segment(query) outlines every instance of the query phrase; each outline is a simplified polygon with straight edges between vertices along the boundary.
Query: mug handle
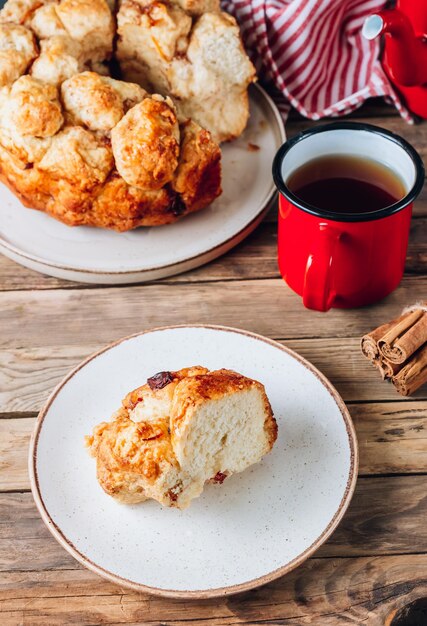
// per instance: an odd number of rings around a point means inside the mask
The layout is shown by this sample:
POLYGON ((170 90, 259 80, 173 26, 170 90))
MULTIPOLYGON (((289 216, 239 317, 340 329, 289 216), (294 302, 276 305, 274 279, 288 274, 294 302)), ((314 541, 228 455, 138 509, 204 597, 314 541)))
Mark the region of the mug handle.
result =
POLYGON ((336 294, 332 288, 334 272, 333 267, 334 252, 337 244, 341 236, 341 232, 335 228, 322 222, 319 226, 320 232, 313 242, 313 251, 308 257, 305 271, 303 291, 303 303, 306 308, 322 311, 326 311, 330 309, 336 294))

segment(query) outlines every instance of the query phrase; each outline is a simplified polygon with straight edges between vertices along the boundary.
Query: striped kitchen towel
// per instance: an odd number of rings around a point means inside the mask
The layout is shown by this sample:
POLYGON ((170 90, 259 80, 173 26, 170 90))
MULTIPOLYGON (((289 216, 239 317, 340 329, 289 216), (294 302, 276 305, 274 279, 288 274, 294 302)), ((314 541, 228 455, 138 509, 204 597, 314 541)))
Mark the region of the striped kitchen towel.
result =
POLYGON ((379 40, 367 41, 361 32, 365 18, 386 5, 385 0, 222 0, 223 9, 234 15, 240 24, 243 40, 262 82, 275 88, 282 96, 277 102, 285 118, 291 105, 306 117, 316 120, 325 116, 335 116, 345 114, 357 108, 369 97, 383 96, 392 101, 405 120, 412 123, 412 117, 402 104, 384 72, 379 61, 379 40))

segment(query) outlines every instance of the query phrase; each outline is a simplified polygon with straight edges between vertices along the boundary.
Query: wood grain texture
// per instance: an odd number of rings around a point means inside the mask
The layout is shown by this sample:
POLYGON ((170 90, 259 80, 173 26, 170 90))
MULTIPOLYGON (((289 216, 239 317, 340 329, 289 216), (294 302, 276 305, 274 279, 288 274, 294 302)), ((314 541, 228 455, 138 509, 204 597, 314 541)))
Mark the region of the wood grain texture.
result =
POLYGON ((101 346, 97 344, 82 346, 54 347, 47 349, 27 349, 5 350, 0 353, 0 414, 20 412, 38 412, 55 386, 71 369, 101 346))
POLYGON ((349 407, 356 429, 359 444, 360 460, 360 473, 364 475, 382 473, 406 473, 427 472, 427 402, 412 401, 408 402, 394 402, 378 404, 356 404, 349 407))
MULTIPOLYGON (((31 349, 21 348, 0 351, 0 414, 15 413, 38 412, 57 383, 74 367, 85 358, 104 346, 101 343, 71 346, 35 348, 31 349)), ((402 399, 390 383, 382 380, 377 370, 361 355, 358 338, 338 339, 324 339, 286 340, 279 342, 294 350, 310 361, 331 380, 345 401, 401 401, 404 406, 408 399, 402 399)), ((413 398, 420 400, 427 399, 427 385, 417 391, 413 398)))
POLYGON ((0 419, 0 491, 15 489, 18 490, 30 488, 27 467, 27 457, 29 441, 34 424, 36 418, 29 418, 15 419, 0 419))
POLYGON ((240 624, 257 625, 261 624, 291 626, 310 624, 317 626, 362 626, 383 626, 387 614, 427 594, 427 555, 407 555, 399 556, 333 559, 311 559, 290 574, 264 587, 229 598, 194 602, 166 600, 122 589, 84 570, 9 573, 2 575, 0 586, 0 606, 2 626, 95 626, 99 624, 114 626, 121 624, 140 626, 145 624, 175 626, 193 625, 234 626, 240 624))
POLYGON ((0 309, 1 347, 5 348, 80 345, 86 342, 104 344, 145 329, 171 324, 212 323, 243 328, 274 338, 341 337, 360 337, 368 331, 400 313, 404 306, 424 298, 427 291, 427 275, 419 276, 406 276, 399 287, 387 298, 377 304, 363 309, 363 316, 358 309, 343 310, 333 309, 326 314, 303 309, 300 298, 278 279, 171 285, 153 284, 120 289, 114 288, 74 290, 59 290, 15 291, 0 293, 0 309))
MULTIPOLYGON (((342 522, 327 543, 319 549, 315 556, 338 557, 380 555, 388 555, 402 553, 427 552, 427 526, 425 522, 427 511, 427 496, 425 486, 425 476, 389 476, 385 477, 359 478, 354 497, 342 522)), ((76 562, 52 537, 42 521, 33 502, 31 493, 2 493, 0 497, 0 571, 18 571, 54 569, 71 569, 77 567, 76 562)))
POLYGON ((405 271, 408 273, 417 274, 425 274, 427 271, 427 219, 425 218, 412 220, 411 226, 409 243, 407 255, 405 271))
MULTIPOLYGON (((364 475, 391 473, 415 473, 427 472, 427 402, 393 402, 381 404, 356 404, 349 407, 355 424, 359 444, 360 456, 359 474, 364 475)), ((30 489, 27 469, 27 453, 30 437, 35 421, 35 417, 0 419, 0 490, 8 491, 30 489)))

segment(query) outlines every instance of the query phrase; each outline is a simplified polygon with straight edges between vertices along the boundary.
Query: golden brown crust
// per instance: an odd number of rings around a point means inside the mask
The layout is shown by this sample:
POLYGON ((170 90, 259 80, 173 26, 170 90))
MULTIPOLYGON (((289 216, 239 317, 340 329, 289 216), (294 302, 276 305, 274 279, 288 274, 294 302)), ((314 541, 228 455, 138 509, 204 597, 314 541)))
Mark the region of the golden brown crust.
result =
POLYGON ((89 70, 105 73, 107 62, 112 53, 114 28, 111 10, 105 0, 9 0, 0 14, 0 86, 5 85, 0 92, 0 178, 27 206, 43 211, 69 225, 88 225, 124 231, 141 226, 155 226, 175 222, 183 216, 206 206, 220 194, 220 151, 208 133, 195 124, 189 137, 187 126, 179 126, 174 105, 162 96, 150 96, 138 85, 116 80, 89 70), (39 40, 38 49, 33 32, 39 40))
POLYGON ((195 211, 209 203, 212 196, 221 193, 221 153, 218 145, 213 141, 209 132, 199 127, 196 123, 191 120, 181 126, 181 136, 180 159, 171 185, 174 190, 180 194, 185 206, 191 207, 191 211, 195 211))
POLYGON ((21 25, 9 23, 0 23, 0 87, 11 84, 15 80, 24 74, 31 62, 37 57, 38 51, 34 35, 30 30, 21 25))
POLYGON ((262 437, 263 455, 271 449, 277 436, 277 427, 269 402, 262 384, 230 370, 223 369, 211 372, 200 365, 175 371, 159 372, 147 380, 146 384, 128 393, 110 422, 103 422, 94 428, 93 435, 86 438, 86 443, 97 462, 97 477, 103 489, 109 494, 122 502, 135 503, 152 497, 165 505, 186 508, 193 497, 200 495, 205 479, 221 483, 229 473, 226 468, 208 475, 201 482, 178 463, 177 447, 183 423, 188 422, 197 406, 242 392, 255 389, 260 393, 264 408, 265 420, 262 437))
POLYGON ((255 70, 243 47, 238 26, 234 18, 220 10, 217 0, 180 0, 176 3, 158 0, 121 0, 117 17, 118 27, 117 57, 124 77, 139 83, 146 88, 174 98, 180 115, 192 119, 211 132, 215 140, 219 142, 231 140, 242 133, 247 123, 249 114, 247 92, 248 85, 255 79, 255 70))
POLYGON ((192 186, 190 179, 184 194, 180 194, 171 184, 158 189, 143 189, 130 185, 120 176, 115 167, 113 154, 108 141, 89 132, 78 126, 67 126, 47 142, 42 139, 21 137, 19 141, 5 133, 0 135, 0 178, 21 200, 26 206, 44 211, 69 225, 90 225, 122 231, 129 230, 141 226, 156 226, 174 222, 184 215, 201 208, 216 198, 220 192, 220 161, 217 154, 214 158, 210 142, 205 143, 206 157, 203 161, 202 149, 199 168, 205 167, 199 179, 205 184, 192 186))
POLYGON ((117 91, 100 76, 94 72, 84 72, 73 76, 62 83, 61 88, 62 101, 67 114, 67 122, 74 124, 79 124, 93 131, 109 132, 121 120, 124 114, 124 108, 122 99, 117 91))
POLYGON ((263 398, 266 416, 264 427, 266 433, 268 437, 268 444, 270 451, 274 444, 277 439, 278 433, 278 429, 277 422, 274 416, 270 402, 263 386, 262 385, 263 394, 263 398))
POLYGON ((113 129, 111 135, 112 147, 117 169, 127 183, 136 187, 147 190, 158 190, 171 180, 178 165, 179 149, 179 128, 176 114, 169 102, 152 98, 146 98, 130 110, 113 129))
POLYGON ((52 85, 46 85, 30 76, 23 76, 14 82, 11 88, 4 88, 3 93, 4 104, 2 108, 2 126, 22 136, 43 137, 50 137, 56 134, 62 126, 64 121, 56 87, 52 85))
MULTIPOLYGON (((15 159, 0 147, 0 180, 9 187, 25 206, 45 212, 69 226, 89 225, 123 232, 142 226, 159 226, 175 222, 183 216, 201 207, 196 197, 193 204, 185 205, 181 197, 168 186, 156 191, 147 191, 128 185, 119 175, 115 169, 111 170, 103 183, 95 183, 85 189, 77 189, 72 182, 65 179, 59 180, 47 172, 43 172, 30 164, 17 167, 15 159)), ((219 195, 220 190, 210 197, 212 201, 219 195)), ((219 178, 219 165, 215 179, 219 178)))
POLYGON ((203 375, 197 375, 190 378, 186 378, 182 380, 175 391, 172 409, 171 430, 178 438, 183 423, 186 419, 187 412, 189 408, 193 408, 207 400, 214 400, 222 396, 225 389, 230 393, 249 389, 253 386, 262 386, 258 383, 231 370, 221 369, 222 370, 213 371, 203 375))
POLYGON ((153 376, 148 382, 128 393, 125 397, 122 402, 123 407, 129 410, 133 410, 137 404, 141 402, 145 398, 147 393, 158 397, 160 395, 164 393, 160 390, 167 388, 168 393, 172 386, 173 390, 177 383, 183 379, 189 377, 193 377, 199 375, 207 374, 209 370, 207 368, 200 366, 193 366, 176 371, 161 372, 153 376), (157 376, 161 380, 158 384, 152 379, 157 376), (159 374, 163 374, 164 376, 159 376, 159 374))
POLYGON ((232 370, 221 369, 201 375, 196 375, 184 378, 176 387, 171 413, 171 427, 172 437, 179 437, 184 422, 188 419, 187 412, 189 407, 193 408, 207 400, 214 400, 222 397, 225 392, 231 394, 256 387, 262 395, 266 414, 265 429, 268 434, 268 440, 272 446, 277 437, 277 426, 264 386, 259 382, 244 376, 232 370))
POLYGON ((220 4, 219 0, 177 0, 177 2, 189 15, 194 16, 198 16, 204 13, 209 12, 220 12, 220 4))
POLYGON ((87 437, 86 441, 91 453, 97 459, 97 477, 100 484, 106 493, 128 503, 143 501, 148 495, 150 488, 162 473, 176 466, 176 461, 172 451, 167 424, 161 420, 155 423, 136 423, 129 419, 126 411, 122 410, 116 414, 114 421, 102 423, 95 428, 92 436, 87 437))

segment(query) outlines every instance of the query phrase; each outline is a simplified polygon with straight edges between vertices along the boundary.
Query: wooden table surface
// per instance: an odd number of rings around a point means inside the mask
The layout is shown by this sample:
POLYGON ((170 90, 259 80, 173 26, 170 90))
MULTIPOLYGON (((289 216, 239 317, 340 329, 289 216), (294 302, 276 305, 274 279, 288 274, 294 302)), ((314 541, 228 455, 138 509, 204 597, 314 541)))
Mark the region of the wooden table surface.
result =
MULTIPOLYGON (((362 334, 397 315, 404 306, 427 296, 427 195, 426 190, 415 206, 405 276, 399 288, 384 301, 365 309, 319 313, 303 309, 300 299, 280 279, 276 264, 276 216, 273 210, 253 235, 223 258, 185 274, 146 285, 99 287, 67 282, 37 274, 0 256, 0 626, 34 626, 148 624, 229 626, 240 624, 275 624, 331 626, 354 624, 383 625, 393 611, 427 595, 427 386, 410 399, 401 398, 390 384, 381 381, 378 374, 360 354, 359 343, 362 334), (360 475, 353 500, 342 523, 327 543, 311 559, 290 574, 262 588, 229 598, 195 602, 174 601, 133 592, 107 582, 80 566, 52 537, 39 517, 31 495, 27 470, 27 449, 36 414, 56 383, 79 361, 112 340, 152 327, 187 322, 213 323, 240 327, 277 339, 313 362, 332 382, 345 399, 355 423, 360 447, 360 475)), ((426 162, 427 125, 407 126, 390 108, 373 102, 353 116, 400 133, 418 149, 426 162)), ((299 118, 287 123, 288 137, 312 124, 299 118)))

